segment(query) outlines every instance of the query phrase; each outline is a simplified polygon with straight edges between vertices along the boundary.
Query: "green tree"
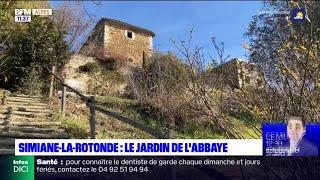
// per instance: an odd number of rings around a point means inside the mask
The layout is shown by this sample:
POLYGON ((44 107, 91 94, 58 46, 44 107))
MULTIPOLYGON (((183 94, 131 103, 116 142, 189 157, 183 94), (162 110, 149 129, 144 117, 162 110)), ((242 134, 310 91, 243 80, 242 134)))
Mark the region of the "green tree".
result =
POLYGON ((13 46, 8 50, 9 57, 10 71, 6 74, 9 79, 7 83, 7 88, 12 88, 17 90, 21 90, 27 93, 37 94, 41 92, 45 92, 47 89, 46 85, 50 76, 45 68, 55 65, 58 70, 62 68, 68 56, 68 47, 64 40, 64 34, 58 31, 53 21, 49 18, 33 16, 32 21, 28 25, 25 30, 15 36, 12 40, 13 46), (39 86, 31 86, 36 88, 34 89, 30 89, 30 83, 36 83, 32 81, 32 79, 38 79, 39 86))

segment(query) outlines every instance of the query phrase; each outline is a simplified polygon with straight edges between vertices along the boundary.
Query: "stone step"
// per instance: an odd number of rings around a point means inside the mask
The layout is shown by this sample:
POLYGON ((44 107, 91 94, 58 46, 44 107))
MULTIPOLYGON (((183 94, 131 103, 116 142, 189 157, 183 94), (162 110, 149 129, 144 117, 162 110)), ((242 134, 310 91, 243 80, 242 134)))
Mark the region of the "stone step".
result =
POLYGON ((54 131, 58 132, 61 132, 61 129, 52 129, 46 128, 30 127, 20 126, 8 125, 6 126, 0 125, 0 132, 12 131, 16 131, 30 133, 45 133, 56 132, 54 131))
POLYGON ((38 96, 32 96, 21 94, 11 94, 7 97, 20 97, 33 98, 40 98, 40 99, 44 97, 38 96))
POLYGON ((37 122, 46 121, 51 122, 51 119, 48 117, 27 117, 14 115, 12 116, 11 116, 9 120, 6 121, 13 121, 28 122, 37 122))
POLYGON ((14 149, 15 148, 15 144, 9 145, 4 145, 0 144, 0 149, 14 149))
POLYGON ((13 102, 41 102, 41 100, 40 99, 26 98, 18 98, 8 97, 4 99, 6 100, 4 101, 10 102, 8 101, 13 102))
POLYGON ((6 111, 6 113, 10 113, 14 115, 22 115, 29 116, 33 115, 42 116, 47 116, 51 114, 50 111, 46 112, 44 111, 46 110, 42 111, 36 111, 32 112, 31 110, 31 112, 27 111, 19 111, 14 110, 10 111, 6 111))
POLYGON ((38 113, 36 112, 48 113, 52 113, 53 111, 49 109, 43 108, 41 109, 37 108, 21 107, 13 107, 1 108, 0 106, 0 111, 3 110, 7 110, 9 109, 13 111, 28 112, 33 112, 38 113))
POLYGON ((15 111, 11 111, 5 110, 7 111, 3 112, 3 114, 10 114, 19 116, 34 117, 45 117, 50 116, 50 113, 36 112, 29 112, 15 111))
POLYGON ((40 97, 36 97, 22 96, 13 96, 9 95, 9 97, 7 94, 6 99, 8 98, 13 99, 24 99, 28 100, 31 99, 35 99, 39 100, 44 99, 40 97))
POLYGON ((49 106, 45 103, 35 102, 19 102, 9 101, 5 101, 5 105, 8 106, 47 106, 45 107, 49 106))
POLYGON ((68 134, 63 132, 64 133, 30 133, 14 131, 7 131, 5 132, 0 132, 0 137, 8 137, 19 138, 24 139, 22 138, 29 139, 27 138, 34 139, 58 139, 69 138, 68 134))
POLYGON ((12 155, 15 154, 15 149, 13 148, 9 149, 0 149, 0 154, 3 155, 10 155, 8 154, 12 155))
POLYGON ((53 122, 47 121, 31 122, 26 122, 10 121, 2 121, 1 123, 0 121, 0 125, 8 125, 23 126, 60 126, 61 124, 61 122, 53 122))
POLYGON ((4 138, 0 139, 0 147, 5 146, 14 146, 15 142, 15 139, 13 138, 4 138))
MULTIPOLYGON (((0 112, 0 120, 3 119, 5 119, 9 117, 9 115, 7 114, 1 114, 0 112)), ((10 116, 11 116, 11 115, 10 114, 10 116)))
POLYGON ((14 109, 24 109, 22 108, 31 109, 36 109, 40 110, 45 109, 49 109, 47 105, 43 106, 44 105, 40 106, 26 105, 6 105, 8 106, 3 106, 0 108, 5 109, 12 108, 12 109, 16 108, 14 109))
POLYGON ((0 141, 0 155, 1 153, 1 149, 14 149, 15 145, 15 139, 13 138, 2 138, 0 141))
MULTIPOLYGON (((43 119, 45 122, 45 120, 49 120, 51 116, 48 114, 43 113, 45 114, 38 113, 36 114, 28 114, 28 112, 26 113, 20 112, 22 113, 6 114, 9 116, 5 118, 2 118, 6 121, 11 121, 12 116, 16 117, 14 118, 16 119, 20 119, 16 121, 26 121, 24 120, 25 118, 30 119, 28 118, 35 119, 43 119)), ((1 118, 0 120, 1 122, 1 118)))

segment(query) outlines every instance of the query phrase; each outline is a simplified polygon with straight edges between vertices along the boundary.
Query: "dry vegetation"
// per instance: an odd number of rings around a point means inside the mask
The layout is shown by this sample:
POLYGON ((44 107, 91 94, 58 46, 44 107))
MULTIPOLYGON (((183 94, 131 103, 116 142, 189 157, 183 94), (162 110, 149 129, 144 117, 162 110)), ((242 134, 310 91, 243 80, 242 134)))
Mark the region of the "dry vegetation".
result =
MULTIPOLYGON (((151 126, 158 129, 170 128, 174 130, 176 138, 257 138, 261 137, 260 125, 261 112, 254 104, 254 94, 251 93, 256 89, 238 90, 231 89, 225 77, 229 70, 214 72, 218 75, 213 78, 207 74, 215 70, 214 68, 209 71, 201 55, 201 48, 197 48, 193 51, 188 49, 188 45, 181 41, 177 46, 185 57, 184 60, 179 59, 173 54, 154 53, 154 54, 149 64, 143 68, 133 68, 128 76, 122 74, 116 69, 109 68, 99 60, 80 55, 70 61, 67 66, 67 77, 86 82, 86 92, 97 95, 97 103, 107 109, 124 115, 130 118, 142 121, 151 126), (208 79, 215 84, 215 88, 209 88, 207 85, 208 79), (113 89, 123 89, 122 93, 113 89), (247 97, 251 99, 250 102, 246 102, 247 97), (128 84, 128 88, 123 88, 128 84)), ((149 136, 140 131, 109 117, 99 114, 98 121, 97 135, 100 139, 104 137, 111 138, 135 138, 144 138, 149 136)), ((88 110, 81 101, 75 104, 69 105, 70 109, 68 122, 71 129, 75 130, 88 128, 88 110), (79 126, 79 128, 71 128, 74 126, 79 126)), ((223 45, 218 45, 213 39, 213 43, 220 57, 220 64, 224 63, 227 59, 223 56, 224 51, 223 45)), ((213 66, 209 67, 214 67, 219 63, 212 61, 213 66)))
MULTIPOLYGON (((208 70, 202 55, 201 47, 191 50, 190 46, 192 35, 191 33, 190 40, 184 41, 174 42, 177 48, 184 55, 184 60, 180 60, 171 54, 155 54, 151 64, 143 69, 137 69, 133 71, 130 77, 130 86, 136 99, 144 106, 153 111, 153 117, 159 121, 162 120, 165 126, 173 129, 177 132, 176 137, 201 138, 257 138, 261 136, 260 123, 257 116, 260 114, 255 111, 258 107, 252 105, 254 101, 246 102, 247 97, 253 100, 256 89, 237 90, 231 89, 225 78, 229 70, 216 72, 217 74, 214 79, 210 79, 211 83, 214 80, 215 88, 208 88, 207 84, 209 76, 207 76, 208 70)), ((213 38, 213 43, 219 55, 219 62, 212 60, 212 67, 223 63, 228 59, 222 54, 224 53, 223 44, 217 44, 213 38)))

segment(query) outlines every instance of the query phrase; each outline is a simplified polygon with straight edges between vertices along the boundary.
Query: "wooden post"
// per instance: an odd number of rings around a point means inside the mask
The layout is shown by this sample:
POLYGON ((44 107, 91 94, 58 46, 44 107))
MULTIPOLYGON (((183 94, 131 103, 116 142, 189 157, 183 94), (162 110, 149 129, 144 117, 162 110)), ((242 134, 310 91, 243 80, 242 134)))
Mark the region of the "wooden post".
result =
POLYGON ((66 106, 66 88, 67 87, 63 86, 61 100, 61 118, 64 119, 65 118, 66 106))
POLYGON ((146 55, 144 50, 143 53, 143 58, 142 67, 144 68, 146 65, 146 55))
MULTIPOLYGON (((51 98, 53 94, 53 88, 54 82, 54 78, 53 74, 51 74, 50 90, 49 93, 49 98, 51 98)), ((56 73, 55 72, 55 66, 52 66, 52 71, 51 69, 52 73, 56 73)))
MULTIPOLYGON (((168 137, 169 139, 173 139, 175 136, 174 132, 175 124, 175 118, 171 116, 168 118, 169 128, 168 133, 168 137)), ((176 180, 176 174, 177 176, 176 170, 176 166, 173 166, 169 169, 171 170, 170 175, 171 175, 170 179, 175 180, 176 180)), ((174 160, 176 161, 176 156, 174 156, 173 159, 174 160)))
MULTIPOLYGON (((89 106, 90 108, 90 117, 89 121, 90 125, 90 139, 95 139, 96 120, 95 107, 93 106, 89 106)), ((92 103, 90 104, 95 105, 95 96, 90 96, 89 103, 92 103)))
POLYGON ((4 105, 5 103, 6 93, 5 89, 3 92, 3 97, 1 99, 1 105, 4 105))
POLYGON ((175 136, 174 128, 175 128, 174 118, 172 117, 170 117, 169 120, 167 136, 169 139, 173 139, 175 136))

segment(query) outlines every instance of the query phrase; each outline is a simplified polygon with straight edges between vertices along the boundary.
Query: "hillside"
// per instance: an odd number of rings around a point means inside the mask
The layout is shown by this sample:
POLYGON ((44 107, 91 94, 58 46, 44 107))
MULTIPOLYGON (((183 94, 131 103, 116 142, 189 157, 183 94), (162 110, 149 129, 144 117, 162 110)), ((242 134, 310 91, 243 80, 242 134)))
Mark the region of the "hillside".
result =
POLYGON ((125 88, 127 84, 126 81, 125 75, 118 71, 119 70, 109 69, 105 66, 104 62, 100 60, 100 61, 92 57, 84 56, 85 55, 76 54, 71 57, 69 61, 65 66, 64 72, 66 83, 80 90, 85 93, 89 94, 110 95, 123 95, 125 92, 125 88))

